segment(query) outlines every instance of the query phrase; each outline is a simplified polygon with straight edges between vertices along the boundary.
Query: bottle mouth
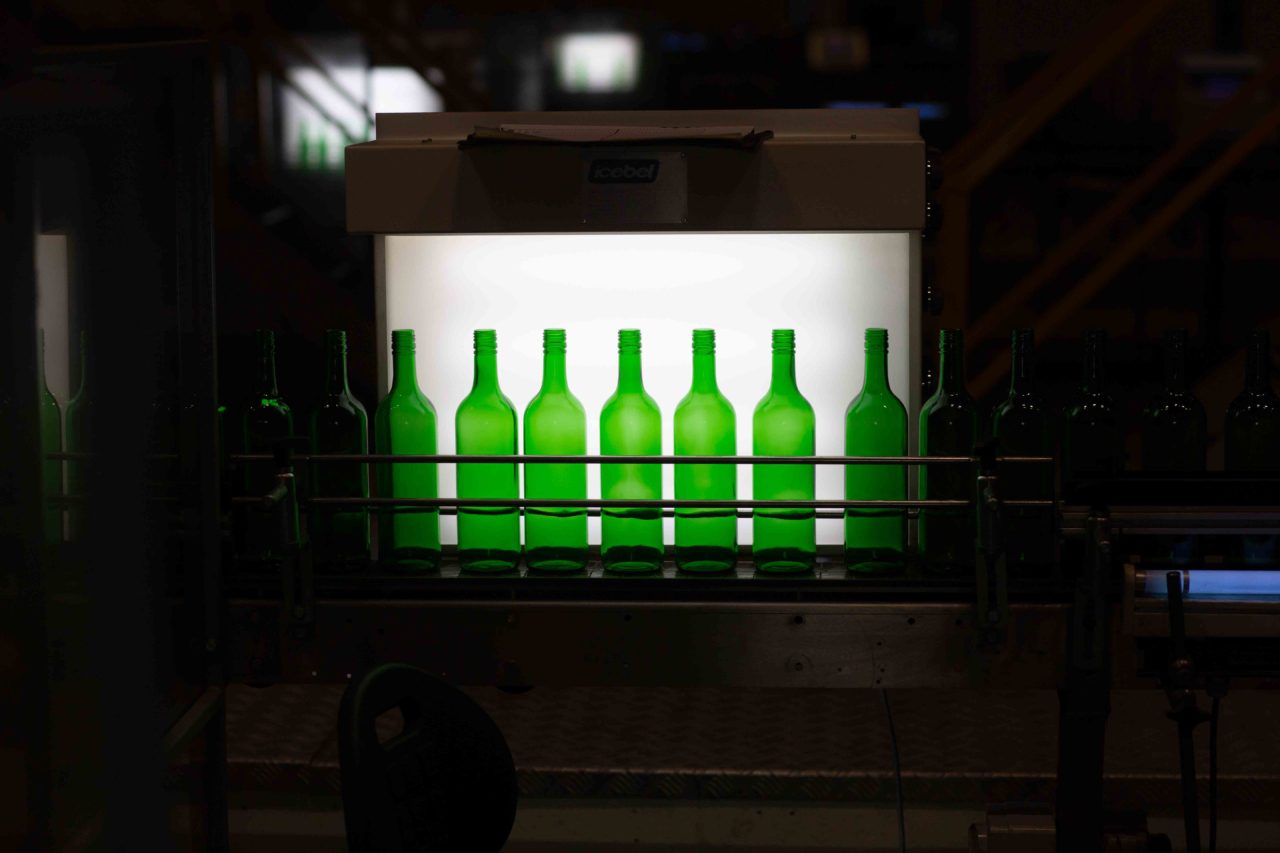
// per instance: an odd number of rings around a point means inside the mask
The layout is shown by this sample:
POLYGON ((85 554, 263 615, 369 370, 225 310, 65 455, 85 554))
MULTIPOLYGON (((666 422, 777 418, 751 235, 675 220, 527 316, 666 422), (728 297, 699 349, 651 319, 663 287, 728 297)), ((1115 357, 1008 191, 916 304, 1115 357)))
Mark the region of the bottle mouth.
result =
POLYGON ((715 350, 715 332, 711 329, 694 329, 692 335, 692 346, 694 354, 714 354, 715 350))
POLYGON ((620 353, 630 353, 639 352, 641 347, 641 332, 637 329, 623 329, 618 331, 618 349, 620 353))
POLYGON ((962 345, 963 341, 963 332, 959 329, 943 329, 939 331, 939 344, 940 348, 953 349, 962 345))
POLYGON ((1014 349, 1021 350, 1030 350, 1034 345, 1034 330, 1030 328, 1019 328, 1012 331, 1012 345, 1014 349))
POLYGON ((866 328, 864 335, 864 345, 867 352, 887 350, 888 344, 888 333, 887 329, 881 328, 866 328))
POLYGON ((489 354, 496 353, 496 331, 491 329, 477 329, 473 334, 474 350, 476 354, 489 354))
POLYGON ((405 330, 393 330, 391 335, 392 349, 393 354, 397 352, 410 352, 414 351, 415 345, 415 332, 412 330, 405 330))
POLYGON ((347 341, 346 332, 342 330, 328 329, 325 333, 326 346, 331 349, 335 349, 345 355, 347 351, 347 341))
POLYGON ((794 330, 788 329, 776 329, 772 331, 772 349, 774 353, 794 353, 795 349, 795 334, 794 330))
POLYGON ((561 353, 565 351, 566 341, 566 333, 564 329, 545 329, 543 335, 543 345, 544 353, 561 353))
POLYGON ((263 353, 274 353, 275 347, 275 333, 271 330, 260 329, 255 332, 258 345, 263 353))

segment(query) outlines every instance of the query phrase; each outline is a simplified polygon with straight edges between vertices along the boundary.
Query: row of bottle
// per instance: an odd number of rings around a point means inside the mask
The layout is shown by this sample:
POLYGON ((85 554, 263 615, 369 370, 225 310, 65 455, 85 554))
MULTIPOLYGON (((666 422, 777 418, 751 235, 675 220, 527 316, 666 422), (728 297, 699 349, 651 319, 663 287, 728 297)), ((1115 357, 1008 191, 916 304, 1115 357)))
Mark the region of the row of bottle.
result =
MULTIPOLYGON (((1146 468, 1164 471, 1204 469, 1204 413, 1186 383, 1186 332, 1166 336, 1166 388, 1144 413, 1146 468)), ((1064 414, 1065 475, 1070 479, 1117 472, 1120 441, 1114 402, 1104 389, 1105 334, 1087 334, 1083 382, 1064 414)), ((774 332, 773 383, 752 417, 753 452, 758 455, 811 455, 814 451, 814 412, 796 386, 793 332, 774 332)), ((887 385, 887 333, 868 329, 865 387, 846 412, 845 453, 856 457, 906 454, 906 410, 887 385)), ((584 455, 586 414, 567 386, 563 330, 544 333, 544 385, 524 413, 526 455, 584 455)), ((675 412, 675 455, 733 455, 736 445, 735 411, 715 386, 714 331, 695 330, 693 386, 675 412)), ((619 332, 619 386, 600 414, 602 455, 660 455, 661 414, 641 382, 639 331, 619 332)), ((963 383, 961 333, 945 329, 940 336, 939 385, 920 413, 920 454, 925 456, 972 455, 979 436, 979 417, 963 383)), ((494 332, 475 332, 475 385, 456 413, 459 454, 516 454, 517 412, 498 387, 494 332)), ((435 410, 417 387, 411 331, 393 332, 393 387, 375 415, 375 449, 380 453, 435 454, 435 410)), ((1030 329, 1013 334, 1010 395, 992 412, 991 431, 1005 455, 1051 456, 1054 451, 1050 413, 1034 388, 1033 341, 1030 329)), ((1264 440, 1279 412, 1269 389, 1269 339, 1261 332, 1251 342, 1247 388, 1228 413, 1228 467, 1233 470, 1274 470, 1278 442, 1264 440)), ((330 331, 326 400, 311 417, 312 450, 324 453, 362 452, 368 447, 366 415, 346 386, 344 334, 330 331)), ((753 514, 753 555, 764 572, 804 571, 813 564, 814 512, 800 508, 762 510, 753 514)), ((521 557, 518 512, 512 509, 463 507, 459 514, 459 553, 463 566, 474 571, 510 569, 521 557)), ((532 507, 525 512, 524 558, 532 567, 548 570, 580 568, 586 559, 585 510, 532 507)), ((736 560, 736 512, 682 509, 676 513, 676 562, 688 572, 725 570, 736 560)), ((902 564, 906 526, 902 509, 847 511, 845 543, 847 564, 858 572, 891 572, 902 564)), ((603 513, 602 557, 613 571, 651 571, 662 562, 661 511, 637 508, 603 513)), ((438 513, 397 507, 380 513, 383 558, 418 568, 434 566, 439 554, 438 513)), ((925 564, 944 571, 962 567, 972 558, 972 512, 964 509, 930 508, 920 513, 919 550, 925 564)), ((272 335, 262 332, 263 394, 245 415, 245 447, 263 450, 293 426, 275 385, 272 335)), ((1011 508, 1010 551, 1015 565, 1036 566, 1052 561, 1052 514, 1044 508, 1011 508)), ((579 500, 586 498, 586 466, 575 464, 525 465, 525 498, 579 500)), ((732 465, 676 465, 676 499, 735 500, 736 478, 732 465)), ((753 495, 756 499, 813 500, 813 466, 753 465, 753 495)), ((846 499, 899 500, 906 498, 906 470, 898 465, 846 466, 846 499)), ((520 495, 516 465, 462 464, 458 466, 458 497, 512 499, 520 495)), ((603 498, 657 500, 661 494, 661 465, 601 465, 603 498)), ((437 496, 435 465, 377 465, 379 496, 421 498, 437 496)), ((937 499, 970 499, 974 474, 969 466, 920 466, 919 497, 937 499)), ((1002 473, 1002 494, 1011 500, 1052 498, 1053 466, 1010 463, 1002 473)), ((316 538, 321 547, 368 553, 367 514, 335 513, 316 538)), ((362 467, 316 464, 316 494, 336 496, 367 495, 367 477, 362 467)), ((257 486, 268 486, 270 471, 262 471, 257 486)))

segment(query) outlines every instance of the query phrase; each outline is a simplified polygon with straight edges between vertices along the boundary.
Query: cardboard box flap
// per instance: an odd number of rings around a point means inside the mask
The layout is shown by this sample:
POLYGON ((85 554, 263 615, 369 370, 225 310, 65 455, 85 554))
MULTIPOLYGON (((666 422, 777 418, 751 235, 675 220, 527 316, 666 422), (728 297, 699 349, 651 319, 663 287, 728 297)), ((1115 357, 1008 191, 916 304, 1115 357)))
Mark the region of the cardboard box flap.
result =
POLYGON ((754 127, 740 126, 706 126, 702 127, 662 126, 624 126, 533 124, 502 124, 494 127, 478 126, 459 145, 468 146, 494 144, 573 145, 579 146, 610 145, 683 144, 710 145, 744 149, 751 149, 773 136, 772 131, 757 131, 754 127))

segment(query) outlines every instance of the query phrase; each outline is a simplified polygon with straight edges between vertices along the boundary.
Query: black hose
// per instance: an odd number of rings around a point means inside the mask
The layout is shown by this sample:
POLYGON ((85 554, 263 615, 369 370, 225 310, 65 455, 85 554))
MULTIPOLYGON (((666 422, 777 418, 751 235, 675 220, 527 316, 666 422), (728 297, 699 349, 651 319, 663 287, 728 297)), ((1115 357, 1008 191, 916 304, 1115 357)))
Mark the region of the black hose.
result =
POLYGON ((1209 853, 1216 853, 1217 829, 1217 797, 1218 733, 1219 711, 1220 696, 1212 696, 1210 719, 1209 762, 1209 789, 1208 793, 1209 805, 1208 849, 1209 853))
POLYGON ((905 810, 900 758, 897 737, 889 697, 886 689, 881 689, 881 694, 890 737, 895 778, 899 849, 900 853, 906 853, 905 810))

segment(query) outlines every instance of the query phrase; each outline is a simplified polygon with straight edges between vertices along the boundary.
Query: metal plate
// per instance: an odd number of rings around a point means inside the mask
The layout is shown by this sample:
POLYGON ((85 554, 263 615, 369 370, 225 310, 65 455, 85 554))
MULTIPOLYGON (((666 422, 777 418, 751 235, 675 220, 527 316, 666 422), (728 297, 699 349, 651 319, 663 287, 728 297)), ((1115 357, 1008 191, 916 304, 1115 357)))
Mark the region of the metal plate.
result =
POLYGON ((608 228, 634 226, 680 226, 688 221, 688 183, 687 156, 682 152, 637 149, 589 148, 582 151, 582 224, 590 228, 608 228))

